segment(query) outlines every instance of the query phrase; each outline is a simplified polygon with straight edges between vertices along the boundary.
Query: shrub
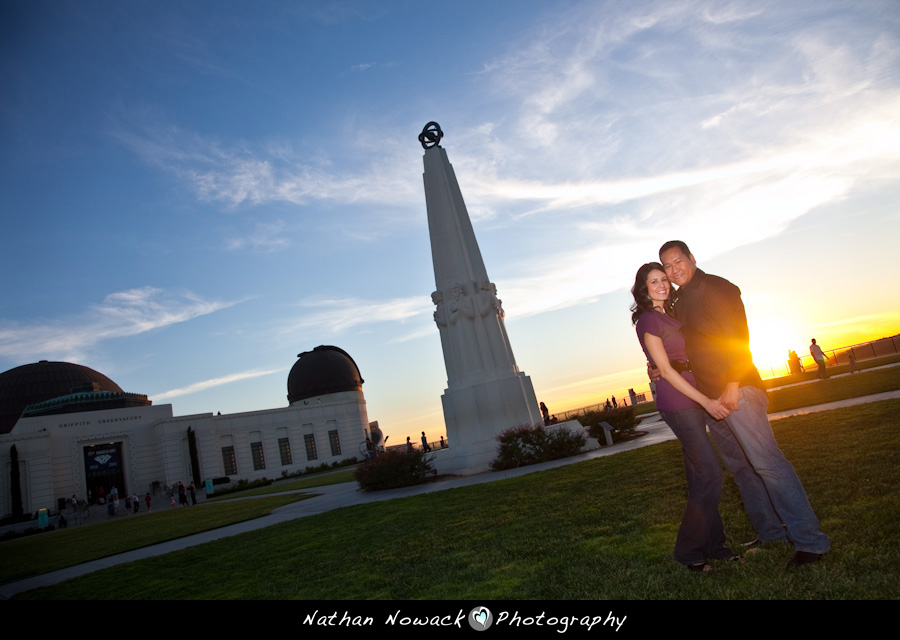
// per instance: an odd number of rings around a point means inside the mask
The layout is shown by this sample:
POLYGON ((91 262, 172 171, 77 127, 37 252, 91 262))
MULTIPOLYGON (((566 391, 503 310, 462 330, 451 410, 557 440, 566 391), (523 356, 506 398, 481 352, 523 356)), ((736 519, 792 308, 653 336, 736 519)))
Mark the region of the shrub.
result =
POLYGON ((585 436, 581 433, 564 429, 548 429, 539 423, 532 426, 523 424, 507 429, 497 436, 499 444, 497 457, 490 464, 493 470, 509 469, 570 456, 578 453, 585 443, 585 436))
POLYGON ((601 443, 605 442, 604 430, 600 425, 601 422, 606 422, 620 434, 624 434, 631 433, 638 422, 634 415, 634 408, 630 406, 625 406, 607 411, 594 411, 588 412, 576 418, 587 428, 590 436, 597 439, 601 443))
POLYGON ((422 483, 428 473, 432 471, 431 458, 422 449, 414 449, 408 452, 403 448, 387 450, 375 458, 360 463, 354 473, 354 477, 364 491, 373 491, 410 486, 422 483))

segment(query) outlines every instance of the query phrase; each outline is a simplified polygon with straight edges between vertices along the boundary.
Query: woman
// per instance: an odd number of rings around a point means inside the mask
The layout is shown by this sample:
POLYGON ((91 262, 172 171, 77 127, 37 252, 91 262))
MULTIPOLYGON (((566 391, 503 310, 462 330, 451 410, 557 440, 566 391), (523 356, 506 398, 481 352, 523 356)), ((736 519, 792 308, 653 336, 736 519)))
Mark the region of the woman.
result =
POLYGON ((660 371, 661 378, 657 383, 657 406, 663 418, 682 443, 689 496, 675 546, 675 559, 692 571, 707 572, 713 568, 706 562, 707 558, 744 561, 725 546, 725 535, 718 507, 722 484, 722 470, 706 431, 707 412, 717 420, 724 419, 731 412, 718 401, 708 398, 696 389, 686 352, 680 322, 672 316, 673 291, 662 266, 656 262, 643 265, 637 273, 633 289, 632 321, 648 361, 660 371))

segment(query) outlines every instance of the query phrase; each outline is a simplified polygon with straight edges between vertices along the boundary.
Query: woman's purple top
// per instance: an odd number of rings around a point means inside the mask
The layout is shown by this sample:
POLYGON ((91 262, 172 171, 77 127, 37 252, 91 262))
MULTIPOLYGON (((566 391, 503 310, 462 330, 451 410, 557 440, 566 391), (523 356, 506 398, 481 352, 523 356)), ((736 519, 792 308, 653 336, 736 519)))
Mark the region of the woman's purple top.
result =
MULTIPOLYGON (((644 334, 654 335, 660 338, 670 361, 688 361, 684 337, 680 329, 682 325, 678 320, 667 315, 656 311, 650 311, 642 314, 638 319, 636 329, 639 340, 646 357, 651 364, 655 365, 644 343, 644 334)), ((677 390, 668 382, 661 377, 657 382, 657 409, 665 411, 672 411, 700 407, 696 403, 677 390)), ((682 377, 689 382, 692 386, 697 387, 692 372, 686 371, 681 373, 682 377)))

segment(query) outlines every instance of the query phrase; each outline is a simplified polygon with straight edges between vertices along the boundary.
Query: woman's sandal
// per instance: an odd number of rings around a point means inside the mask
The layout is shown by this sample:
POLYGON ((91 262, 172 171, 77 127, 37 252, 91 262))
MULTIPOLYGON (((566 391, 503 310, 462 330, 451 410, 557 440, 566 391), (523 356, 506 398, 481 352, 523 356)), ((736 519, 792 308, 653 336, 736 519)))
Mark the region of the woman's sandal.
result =
POLYGON ((694 572, 702 573, 706 573, 712 571, 712 566, 703 562, 698 564, 693 564, 685 565, 689 571, 694 572))
POLYGON ((743 556, 735 554, 725 559, 725 561, 730 562, 736 562, 740 564, 745 564, 746 560, 743 556))

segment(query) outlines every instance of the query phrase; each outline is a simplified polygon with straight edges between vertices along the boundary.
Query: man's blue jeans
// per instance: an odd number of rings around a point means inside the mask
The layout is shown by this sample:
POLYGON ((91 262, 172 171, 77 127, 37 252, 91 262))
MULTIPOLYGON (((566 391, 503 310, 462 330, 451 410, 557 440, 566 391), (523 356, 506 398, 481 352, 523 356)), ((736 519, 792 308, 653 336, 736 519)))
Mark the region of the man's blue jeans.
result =
POLYGON ((708 557, 723 559, 731 557, 734 553, 725 546, 725 537, 723 525, 718 509, 723 477, 721 466, 706 431, 707 416, 702 409, 693 408, 674 411, 660 411, 663 418, 678 438, 682 445, 688 490, 688 500, 677 537, 674 555, 678 562, 688 565, 704 563, 708 557))
POLYGON ((821 554, 830 550, 830 540, 819 529, 818 519, 812 509, 798 476, 777 445, 766 415, 768 399, 765 391, 752 386, 740 387, 739 409, 723 421, 710 421, 710 427, 726 466, 734 475, 748 513, 762 541, 784 539, 785 533, 797 550, 821 554))

